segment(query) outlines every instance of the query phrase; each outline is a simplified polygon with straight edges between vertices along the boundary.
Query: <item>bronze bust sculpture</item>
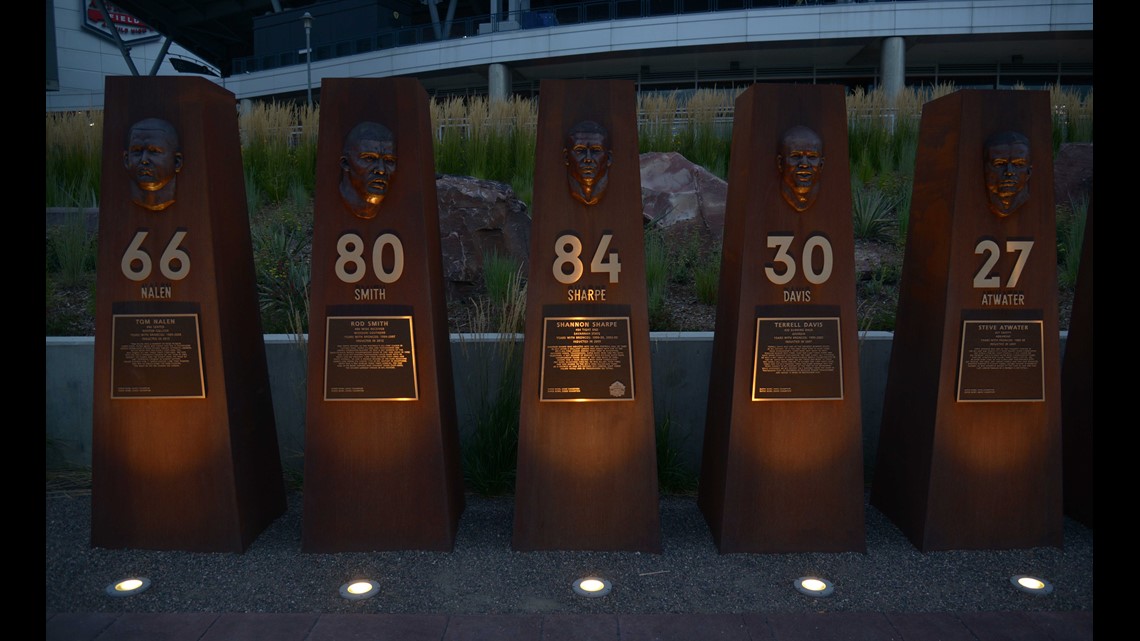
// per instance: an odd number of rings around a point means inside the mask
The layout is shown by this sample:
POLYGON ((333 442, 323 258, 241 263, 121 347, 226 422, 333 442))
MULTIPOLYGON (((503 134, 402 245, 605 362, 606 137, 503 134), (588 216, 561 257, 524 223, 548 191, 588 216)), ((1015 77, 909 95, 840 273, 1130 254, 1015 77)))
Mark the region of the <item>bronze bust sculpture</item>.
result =
POLYGON ((175 202, 176 175, 182 168, 183 159, 176 130, 168 121, 156 118, 147 118, 132 125, 128 132, 127 147, 123 154, 124 167, 131 175, 131 196, 134 203, 151 211, 163 211, 175 202))
POLYGON ((816 132, 806 126, 798 125, 787 129, 781 137, 779 152, 777 156, 777 168, 781 176, 781 194, 784 200, 798 212, 804 212, 813 205, 818 195, 820 178, 824 162, 822 139, 816 132))
POLYGON ((984 148, 984 171, 989 208, 992 213, 1003 218, 1017 210, 1029 197, 1028 183, 1032 172, 1029 141, 1024 135, 1013 131, 1002 131, 992 135, 986 140, 984 148))
POLYGON ((381 203, 387 195, 396 170, 397 161, 393 133, 386 127, 378 123, 365 121, 355 126, 346 137, 340 162, 341 169, 340 194, 347 209, 355 216, 362 219, 371 219, 375 217, 381 203))
POLYGON ((566 146, 563 151, 565 164, 568 168, 568 184, 571 196, 585 205, 596 205, 604 194, 608 181, 608 170, 612 162, 612 151, 609 147, 608 133, 604 127, 594 121, 582 121, 571 128, 567 134, 566 146))

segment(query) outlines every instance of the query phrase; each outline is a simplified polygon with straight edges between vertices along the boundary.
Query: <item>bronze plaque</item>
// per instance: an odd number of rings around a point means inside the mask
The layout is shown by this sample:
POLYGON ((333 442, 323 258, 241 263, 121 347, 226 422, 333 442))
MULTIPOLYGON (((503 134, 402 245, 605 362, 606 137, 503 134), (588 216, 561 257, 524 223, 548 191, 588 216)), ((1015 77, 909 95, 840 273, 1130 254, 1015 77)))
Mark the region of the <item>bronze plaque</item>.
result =
POLYGON ((326 335, 325 400, 418 400, 412 316, 331 316, 327 318, 326 335))
POLYGON ((1043 334, 1043 321, 1005 320, 964 320, 959 361, 958 402, 1025 401, 1044 401, 1043 334))
POLYGON ((205 394, 197 314, 115 314, 113 318, 111 390, 111 398, 204 398, 205 394))
POLYGON ((541 381, 541 401, 634 401, 634 386, 630 345, 629 317, 584 317, 544 317, 543 362, 541 381))
POLYGON ((839 335, 839 317, 758 317, 756 323, 756 338, 753 367, 753 401, 770 400, 843 400, 842 353, 839 335))

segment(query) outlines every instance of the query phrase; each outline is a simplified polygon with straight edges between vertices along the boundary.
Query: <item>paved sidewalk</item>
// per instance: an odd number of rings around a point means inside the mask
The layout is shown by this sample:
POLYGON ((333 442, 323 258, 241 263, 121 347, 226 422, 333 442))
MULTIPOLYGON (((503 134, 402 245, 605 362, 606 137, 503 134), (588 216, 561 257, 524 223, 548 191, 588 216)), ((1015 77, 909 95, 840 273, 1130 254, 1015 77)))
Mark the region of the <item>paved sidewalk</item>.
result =
POLYGON ((113 614, 109 613, 61 614, 48 616, 46 641, 345 641, 357 639, 375 641, 698 641, 806 641, 855 640, 976 641, 1085 641, 1093 639, 1093 614, 1089 612, 978 612, 966 613, 623 614, 619 615, 570 614, 520 615, 265 614, 257 613, 113 614))

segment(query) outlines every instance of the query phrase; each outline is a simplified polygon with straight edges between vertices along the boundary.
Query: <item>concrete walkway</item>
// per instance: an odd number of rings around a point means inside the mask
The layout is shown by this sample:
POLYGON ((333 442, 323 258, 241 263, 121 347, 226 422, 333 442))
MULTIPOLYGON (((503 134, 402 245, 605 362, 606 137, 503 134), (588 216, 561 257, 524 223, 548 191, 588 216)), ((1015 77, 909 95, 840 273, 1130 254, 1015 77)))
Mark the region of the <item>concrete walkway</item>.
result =
POLYGON ((72 613, 48 615, 46 641, 347 641, 352 640, 389 641, 562 641, 700 641, 711 640, 736 641, 922 640, 965 641, 1009 640, 1042 641, 1081 641, 1093 639, 1093 612, 1083 612, 865 613, 717 614, 624 614, 472 615, 193 613, 157 614, 72 613))

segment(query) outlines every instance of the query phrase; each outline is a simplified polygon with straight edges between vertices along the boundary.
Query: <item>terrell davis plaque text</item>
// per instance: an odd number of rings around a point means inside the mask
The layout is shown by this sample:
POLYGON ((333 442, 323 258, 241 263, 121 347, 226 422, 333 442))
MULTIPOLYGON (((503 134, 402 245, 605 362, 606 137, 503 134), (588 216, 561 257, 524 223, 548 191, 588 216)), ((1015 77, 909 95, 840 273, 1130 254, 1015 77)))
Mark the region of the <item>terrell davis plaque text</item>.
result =
POLYGON ((839 336, 839 317, 757 317, 756 348, 754 359, 753 400, 839 400, 843 399, 842 358, 839 336))

